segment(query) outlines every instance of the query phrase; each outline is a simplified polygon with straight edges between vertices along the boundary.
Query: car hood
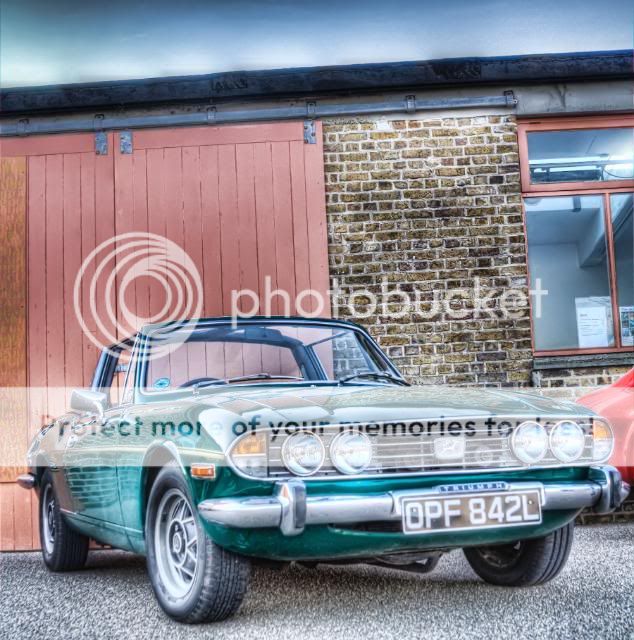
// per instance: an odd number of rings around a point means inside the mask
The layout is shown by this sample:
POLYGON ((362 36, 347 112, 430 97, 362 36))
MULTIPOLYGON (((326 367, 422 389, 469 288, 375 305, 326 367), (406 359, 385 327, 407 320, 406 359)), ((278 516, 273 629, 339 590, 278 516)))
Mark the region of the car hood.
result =
POLYGON ((215 391, 211 394, 199 397, 197 403, 206 409, 214 408, 241 420, 248 421, 257 416, 260 424, 287 422, 304 423, 314 421, 331 424, 355 422, 463 417, 485 418, 490 416, 567 417, 593 414, 588 409, 570 402, 555 400, 531 394, 491 389, 473 389, 450 387, 418 386, 407 387, 357 385, 336 387, 296 387, 272 388, 234 387, 230 390, 215 391))

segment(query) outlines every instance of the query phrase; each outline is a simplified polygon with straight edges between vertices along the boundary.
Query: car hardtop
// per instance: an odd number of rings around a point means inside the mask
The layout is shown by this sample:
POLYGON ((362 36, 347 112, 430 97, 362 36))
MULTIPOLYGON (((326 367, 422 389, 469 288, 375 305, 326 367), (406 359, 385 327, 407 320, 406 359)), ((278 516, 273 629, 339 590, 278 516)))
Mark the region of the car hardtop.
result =
POLYGON ((186 329, 196 329, 207 326, 230 324, 236 326, 259 324, 297 324, 303 326, 339 326, 369 334, 362 326, 349 320, 324 317, 286 316, 279 315, 267 316, 258 315, 249 317, 215 316, 170 322, 149 323, 143 326, 141 330, 128 339, 132 339, 136 336, 150 334, 154 331, 164 329, 177 330, 181 328, 186 329))
MULTIPOLYGON (((187 342, 212 341, 251 343, 292 348, 305 346, 302 341, 276 330, 274 325, 285 326, 339 328, 355 332, 360 335, 367 348, 376 353, 389 372, 406 384, 400 373, 388 357, 380 348, 366 329, 354 322, 346 320, 321 317, 308 318, 301 316, 255 316, 246 318, 227 316, 218 316, 171 322, 150 323, 145 325, 137 332, 103 350, 93 378, 92 389, 105 389, 108 385, 104 382, 111 378, 117 367, 118 354, 125 350, 138 352, 144 354, 156 333, 167 335, 183 330, 191 332, 187 337, 187 342), (251 332, 235 333, 243 328, 252 328, 251 332)), ((135 377, 134 386, 138 394, 137 400, 142 402, 156 400, 159 393, 144 391, 140 382, 144 377, 148 359, 140 356, 135 366, 135 377)), ((336 380, 307 378, 299 384, 318 386, 338 384, 336 380)), ((161 392, 160 397, 166 399, 170 396, 182 396, 184 389, 174 389, 169 392, 161 392)), ((267 386, 286 386, 290 383, 286 381, 275 382, 265 382, 267 386)), ((252 380, 251 385, 262 385, 264 380, 252 380)), ((212 392, 216 389, 207 387, 205 392, 212 392)))

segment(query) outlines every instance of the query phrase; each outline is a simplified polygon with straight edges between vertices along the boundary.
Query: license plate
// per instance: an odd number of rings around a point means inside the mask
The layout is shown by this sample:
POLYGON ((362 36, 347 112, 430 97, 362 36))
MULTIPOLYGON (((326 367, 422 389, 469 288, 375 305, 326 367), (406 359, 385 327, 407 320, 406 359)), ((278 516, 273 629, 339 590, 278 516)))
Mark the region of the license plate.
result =
POLYGON ((420 534, 450 530, 459 531, 540 524, 542 520, 540 494, 539 489, 513 492, 506 491, 485 493, 442 496, 409 497, 402 500, 402 524, 404 534, 420 534))

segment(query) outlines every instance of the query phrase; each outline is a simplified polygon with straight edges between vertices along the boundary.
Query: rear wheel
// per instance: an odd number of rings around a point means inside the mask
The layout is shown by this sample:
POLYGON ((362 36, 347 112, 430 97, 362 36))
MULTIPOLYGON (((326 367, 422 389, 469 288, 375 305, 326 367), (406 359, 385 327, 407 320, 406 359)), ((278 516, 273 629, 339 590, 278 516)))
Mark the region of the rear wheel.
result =
POLYGON ((51 571, 70 571, 82 568, 86 562, 89 544, 89 538, 73 530, 66 522, 59 508, 54 489, 50 471, 46 470, 40 484, 40 509, 39 528, 42 553, 45 564, 51 571))
POLYGON ((512 544, 465 548, 464 553, 469 563, 478 576, 488 583, 505 586, 531 586, 545 583, 558 575, 567 561, 572 544, 574 523, 572 522, 541 538, 518 541, 512 544))
POLYGON ((155 594, 161 606, 169 616, 181 622, 194 623, 223 620, 236 612, 246 591, 249 571, 249 562, 244 558, 223 549, 217 545, 206 535, 197 512, 189 496, 187 484, 179 468, 170 466, 160 472, 151 490, 147 508, 145 527, 148 571, 155 594))

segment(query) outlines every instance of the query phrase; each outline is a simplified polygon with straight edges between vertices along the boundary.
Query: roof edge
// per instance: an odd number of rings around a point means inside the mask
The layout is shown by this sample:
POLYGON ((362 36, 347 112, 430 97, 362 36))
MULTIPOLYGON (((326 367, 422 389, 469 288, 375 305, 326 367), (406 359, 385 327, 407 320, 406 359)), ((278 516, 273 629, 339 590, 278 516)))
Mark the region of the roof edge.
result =
POLYGON ((471 86, 510 83, 530 83, 621 79, 634 78, 634 50, 584 52, 492 57, 449 58, 432 60, 264 70, 227 72, 199 75, 11 88, 0 89, 0 115, 18 115, 22 113, 49 112, 115 107, 124 107, 192 102, 215 104, 234 99, 305 97, 311 95, 364 93, 386 90, 471 86))

